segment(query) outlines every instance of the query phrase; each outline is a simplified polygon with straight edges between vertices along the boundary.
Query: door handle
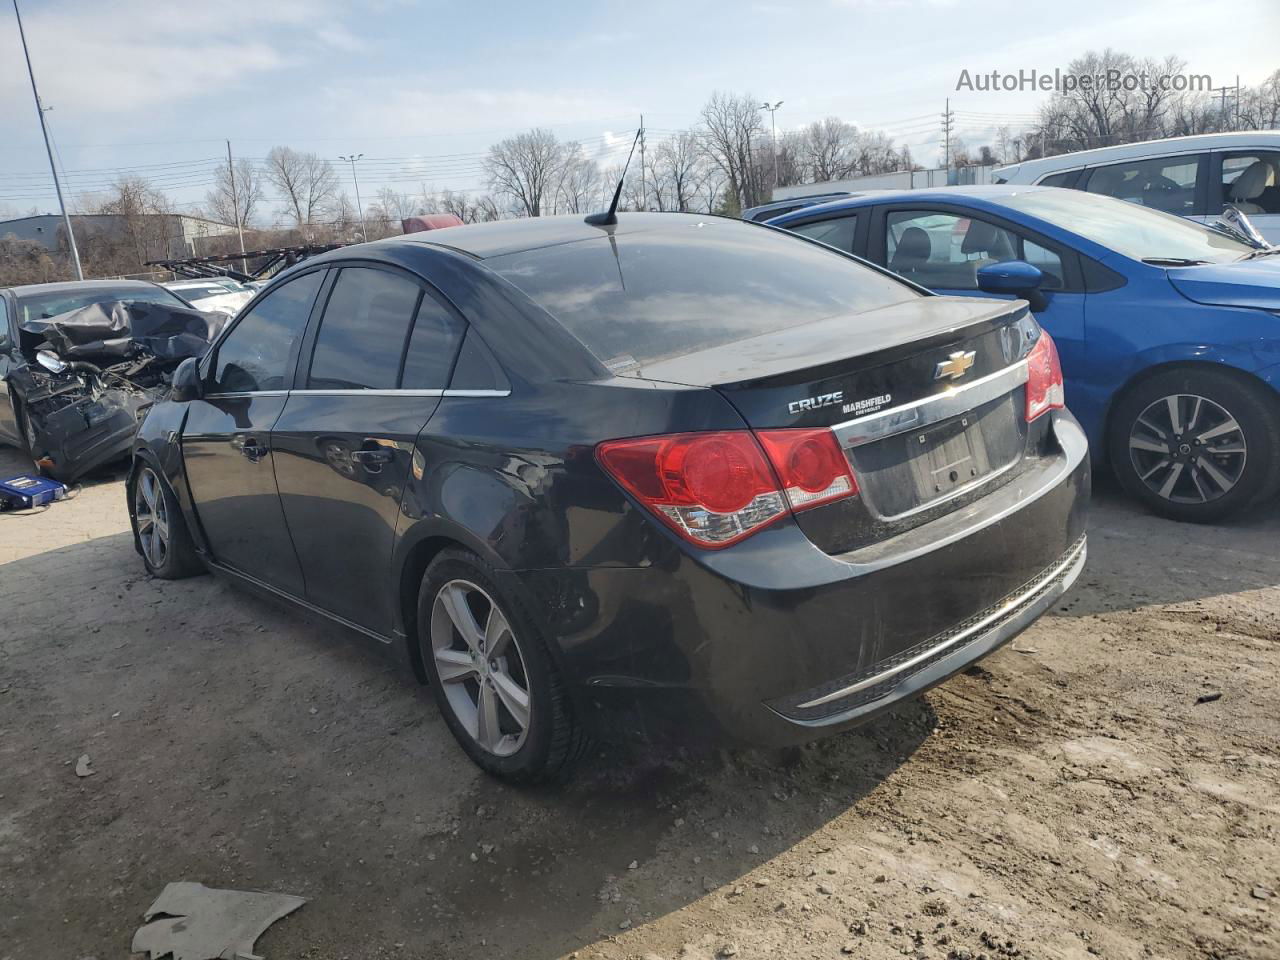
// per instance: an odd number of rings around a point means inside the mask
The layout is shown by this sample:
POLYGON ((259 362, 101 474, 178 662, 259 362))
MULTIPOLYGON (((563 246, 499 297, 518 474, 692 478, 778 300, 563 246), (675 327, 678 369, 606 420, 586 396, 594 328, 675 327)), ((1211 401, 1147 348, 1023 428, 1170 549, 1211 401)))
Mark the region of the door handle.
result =
POLYGON ((351 460, 366 466, 390 463, 393 458, 393 452, 388 449, 379 447, 374 449, 364 449, 356 450, 351 453, 351 460))
POLYGON ((266 447, 258 445, 257 441, 252 438, 246 438, 240 445, 240 453, 252 462, 259 462, 268 451, 266 447))

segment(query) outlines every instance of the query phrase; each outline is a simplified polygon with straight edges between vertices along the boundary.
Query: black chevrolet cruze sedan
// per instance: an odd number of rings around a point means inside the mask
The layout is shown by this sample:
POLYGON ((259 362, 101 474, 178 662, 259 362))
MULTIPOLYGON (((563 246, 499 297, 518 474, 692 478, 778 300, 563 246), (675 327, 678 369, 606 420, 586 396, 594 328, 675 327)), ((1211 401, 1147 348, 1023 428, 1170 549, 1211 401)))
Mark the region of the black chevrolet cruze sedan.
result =
POLYGON ((1089 475, 1085 438, 1064 406, 1056 350, 1021 301, 939 297, 823 245, 754 223, 692 215, 622 213, 611 226, 553 217, 452 228, 339 249, 300 264, 256 296, 199 362, 188 360, 138 430, 128 488, 137 547, 153 575, 172 578, 211 569, 367 634, 432 684, 448 727, 483 770, 519 782, 561 775, 589 738, 785 745, 846 728, 944 679, 1005 643, 1052 605, 1083 568, 1089 475))

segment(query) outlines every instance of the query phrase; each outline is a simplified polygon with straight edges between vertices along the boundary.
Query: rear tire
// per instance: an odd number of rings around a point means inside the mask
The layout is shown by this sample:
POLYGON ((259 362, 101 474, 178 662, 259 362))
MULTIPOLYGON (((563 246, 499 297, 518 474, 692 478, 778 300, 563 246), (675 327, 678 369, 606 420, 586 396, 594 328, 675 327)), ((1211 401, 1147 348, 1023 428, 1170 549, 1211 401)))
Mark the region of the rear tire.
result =
POLYGON ((428 566, 420 587, 417 606, 417 627, 419 650, 440 711, 452 734, 474 763, 490 775, 517 785, 566 779, 586 744, 561 680, 544 642, 518 601, 500 586, 494 570, 479 557, 463 549, 442 551, 428 566))
POLYGON ((143 460, 132 474, 129 483, 128 494, 133 505, 132 522, 135 539, 148 572, 159 579, 182 579, 205 572, 205 568, 198 555, 176 498, 155 467, 143 460))
POLYGON ((1221 520, 1275 493, 1280 483, 1280 403, 1264 389, 1220 369, 1183 367, 1167 370, 1139 383, 1120 398, 1112 416, 1108 442, 1111 465, 1122 488, 1160 515, 1177 521, 1210 522, 1221 520))

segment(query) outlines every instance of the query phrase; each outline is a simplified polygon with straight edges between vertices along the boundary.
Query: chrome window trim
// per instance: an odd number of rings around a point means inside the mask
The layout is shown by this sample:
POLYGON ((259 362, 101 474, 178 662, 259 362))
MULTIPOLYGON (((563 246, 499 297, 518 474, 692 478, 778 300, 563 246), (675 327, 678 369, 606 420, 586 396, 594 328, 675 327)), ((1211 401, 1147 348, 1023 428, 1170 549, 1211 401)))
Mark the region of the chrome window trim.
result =
POLYGON ((883 682, 930 659, 940 652, 982 633, 992 624, 1027 606, 1038 597, 1045 594, 1075 565, 1083 565, 1087 549, 1087 539, 1083 537, 1056 564, 1036 578, 1036 582, 1019 594, 1007 600, 999 607, 975 623, 951 635, 907 661, 818 698, 797 705, 796 709, 811 709, 848 696, 883 682))
POLYGON ((1028 381, 1028 367, 1026 359, 967 384, 951 388, 944 392, 879 412, 856 418, 830 427, 842 448, 849 449, 950 418, 1003 396, 1028 381))
POLYGON ((304 395, 317 396, 386 396, 479 398, 506 397, 510 395, 510 390, 488 389, 298 389, 294 390, 280 390, 207 393, 202 399, 218 399, 256 397, 304 395))
POLYGON ((248 391, 240 391, 209 393, 204 394, 200 399, 228 399, 252 397, 283 396, 287 396, 290 391, 282 390, 248 391))

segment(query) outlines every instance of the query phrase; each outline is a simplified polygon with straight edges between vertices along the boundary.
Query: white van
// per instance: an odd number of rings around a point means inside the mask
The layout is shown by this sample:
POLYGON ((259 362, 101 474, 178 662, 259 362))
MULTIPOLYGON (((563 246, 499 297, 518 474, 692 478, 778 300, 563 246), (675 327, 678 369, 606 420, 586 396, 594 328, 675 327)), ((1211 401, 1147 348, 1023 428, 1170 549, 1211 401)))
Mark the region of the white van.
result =
POLYGON ((1272 130, 1179 137, 1120 145, 1048 157, 1003 167, 993 172, 993 182, 1068 187, 1112 196, 1204 222, 1213 222, 1229 204, 1245 213, 1270 244, 1280 244, 1280 130, 1272 130))

